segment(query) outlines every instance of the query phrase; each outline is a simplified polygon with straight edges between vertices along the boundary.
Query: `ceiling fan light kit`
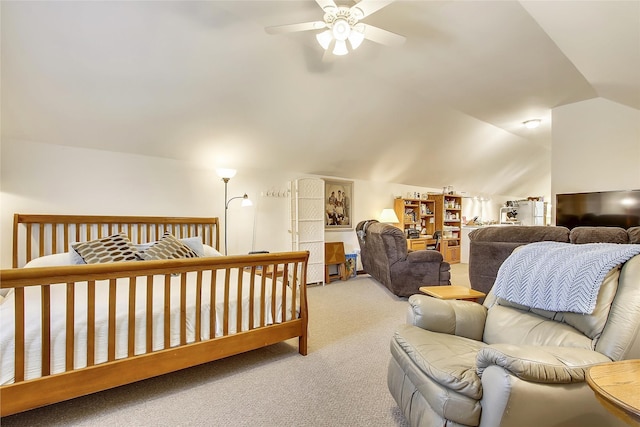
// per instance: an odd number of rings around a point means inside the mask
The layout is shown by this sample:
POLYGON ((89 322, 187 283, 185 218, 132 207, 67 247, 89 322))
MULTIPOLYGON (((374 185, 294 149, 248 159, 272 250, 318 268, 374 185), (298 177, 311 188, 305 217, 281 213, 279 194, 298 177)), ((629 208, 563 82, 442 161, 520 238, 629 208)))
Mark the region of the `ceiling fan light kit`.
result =
POLYGON ((316 38, 321 47, 326 50, 329 49, 331 43, 333 39, 333 38, 332 34, 330 30, 326 30, 316 35, 316 38))
POLYGON ((364 25, 360 24, 353 26, 348 38, 353 50, 357 49, 364 40, 364 25))
POLYGON ((334 48, 332 52, 335 55, 342 56, 348 54, 349 52, 346 45, 346 42, 342 40, 337 40, 336 39, 334 48))
POLYGON ((351 30, 351 26, 347 22, 346 20, 342 19, 338 19, 333 22, 332 27, 332 32, 333 36, 336 40, 345 41, 348 37, 351 30))
POLYGON ((337 6, 333 0, 315 0, 325 13, 322 21, 267 27, 266 31, 271 34, 279 34, 291 32, 314 30, 324 30, 316 35, 316 40, 325 51, 331 51, 334 55, 341 56, 348 54, 347 39, 353 51, 361 45, 365 38, 384 45, 398 45, 403 43, 405 38, 397 34, 359 22, 360 20, 393 2, 393 0, 363 0, 351 7, 337 6))
POLYGON ((324 21, 329 29, 321 34, 326 34, 321 42, 318 34, 317 38, 321 46, 327 51, 330 47, 332 41, 336 41, 332 53, 339 56, 345 55, 349 53, 346 42, 348 39, 353 51, 358 48, 364 39, 363 29, 361 24, 357 29, 359 17, 363 16, 362 11, 355 7, 350 9, 345 7, 332 7, 330 6, 325 9, 324 21))

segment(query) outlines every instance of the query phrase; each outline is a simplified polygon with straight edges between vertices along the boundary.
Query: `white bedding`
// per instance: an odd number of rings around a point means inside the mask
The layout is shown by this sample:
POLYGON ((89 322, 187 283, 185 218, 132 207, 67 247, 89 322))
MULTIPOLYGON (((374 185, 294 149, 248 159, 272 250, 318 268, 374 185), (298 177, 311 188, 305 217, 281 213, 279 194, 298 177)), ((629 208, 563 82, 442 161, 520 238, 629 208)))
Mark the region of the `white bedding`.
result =
MULTIPOLYGON (((25 290, 26 312, 26 357, 25 380, 41 376, 41 332, 40 287, 30 287, 25 290)), ((15 295, 12 291, 0 305, 0 364, 1 372, 0 385, 14 382, 14 301, 15 295)), ((65 285, 52 285, 51 290, 51 307, 52 373, 64 372, 65 363, 65 314, 66 296, 65 285)), ((95 364, 107 361, 108 319, 108 281, 96 282, 96 299, 95 364)), ((83 282, 75 284, 75 369, 86 366, 87 329, 86 318, 87 283, 83 282)), ((228 326, 230 334, 249 329, 249 292, 251 273, 242 272, 242 325, 237 326, 237 279, 238 269, 231 269, 230 281, 228 326)), ((127 356, 128 305, 129 279, 117 279, 116 334, 116 358, 123 358, 127 356)), ((282 322, 282 282, 277 282, 275 320, 272 316, 271 303, 272 282, 267 278, 264 315, 260 311, 261 276, 255 276, 254 327, 259 327, 261 315, 265 316, 265 325, 282 322)), ((154 293, 153 312, 153 350, 163 349, 164 325, 164 276, 153 276, 154 293)), ((136 292, 135 355, 145 353, 146 340, 145 335, 146 277, 139 277, 137 281, 136 292)), ((171 323, 170 346, 178 346, 180 341, 179 306, 181 277, 171 277, 171 323)), ((195 338, 196 273, 187 273, 187 342, 193 342, 195 338)), ((201 339, 210 339, 210 272, 206 270, 203 274, 201 339)), ((216 313, 216 325, 215 336, 223 335, 225 269, 217 272, 216 313)), ((286 320, 291 320, 291 289, 286 286, 286 320)), ((300 305, 296 303, 296 313, 300 305)))

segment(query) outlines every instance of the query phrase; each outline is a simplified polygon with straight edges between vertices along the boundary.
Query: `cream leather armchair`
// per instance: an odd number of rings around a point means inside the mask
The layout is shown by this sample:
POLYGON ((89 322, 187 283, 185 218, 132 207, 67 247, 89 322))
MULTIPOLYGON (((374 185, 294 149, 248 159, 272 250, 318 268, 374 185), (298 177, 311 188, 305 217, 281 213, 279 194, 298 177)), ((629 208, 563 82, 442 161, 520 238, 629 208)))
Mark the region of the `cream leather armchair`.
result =
POLYGON ((484 427, 569 426, 610 426, 625 425, 601 405, 585 381, 585 371, 594 364, 625 359, 640 358, 640 254, 608 274, 599 291, 595 311, 590 315, 544 311, 517 305, 498 298, 491 291, 482 305, 466 301, 448 301, 417 294, 409 298, 408 324, 401 326, 391 340, 391 358, 388 369, 388 388, 412 426, 480 426, 484 427))

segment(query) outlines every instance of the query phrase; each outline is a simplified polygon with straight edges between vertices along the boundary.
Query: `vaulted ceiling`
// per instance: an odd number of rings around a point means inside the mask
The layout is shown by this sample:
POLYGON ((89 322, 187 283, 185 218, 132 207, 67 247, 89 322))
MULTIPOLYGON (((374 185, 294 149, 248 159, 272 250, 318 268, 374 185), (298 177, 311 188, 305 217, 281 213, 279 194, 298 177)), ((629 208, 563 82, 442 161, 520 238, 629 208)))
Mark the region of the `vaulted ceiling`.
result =
POLYGON ((403 46, 389 47, 366 40, 355 52, 325 63, 313 31, 276 35, 266 34, 266 26, 321 20, 323 12, 315 1, 233 1, 25 2, 1 1, 2 139, 23 140, 155 156, 243 168, 274 168, 304 173, 433 187, 450 186, 473 193, 535 195, 549 187, 552 108, 600 96, 640 110, 640 1, 397 1, 366 18, 365 22, 407 37, 403 46), (522 121, 541 117, 543 126, 534 130, 524 129, 522 121))

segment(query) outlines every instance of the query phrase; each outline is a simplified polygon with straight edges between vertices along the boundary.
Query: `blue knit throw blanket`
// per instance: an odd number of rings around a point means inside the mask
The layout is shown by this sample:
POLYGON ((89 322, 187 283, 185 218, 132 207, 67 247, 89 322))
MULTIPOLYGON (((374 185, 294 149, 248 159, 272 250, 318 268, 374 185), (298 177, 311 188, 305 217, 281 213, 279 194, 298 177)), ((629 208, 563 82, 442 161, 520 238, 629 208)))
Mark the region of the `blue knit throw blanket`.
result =
POLYGON ((529 307, 553 311, 564 311, 589 314, 594 310, 600 285, 607 274, 611 269, 640 253, 640 244, 613 244, 609 243, 575 244, 552 242, 539 242, 525 245, 508 257, 499 269, 494 288, 495 296, 529 307))

